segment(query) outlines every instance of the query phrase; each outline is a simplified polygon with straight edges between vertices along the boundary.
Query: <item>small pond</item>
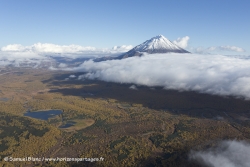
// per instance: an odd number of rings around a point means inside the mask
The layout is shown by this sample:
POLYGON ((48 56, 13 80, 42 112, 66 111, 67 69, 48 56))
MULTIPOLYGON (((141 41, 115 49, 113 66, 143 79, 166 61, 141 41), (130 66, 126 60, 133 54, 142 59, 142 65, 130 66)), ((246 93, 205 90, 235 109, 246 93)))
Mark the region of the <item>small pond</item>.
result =
POLYGON ((77 122, 69 121, 65 124, 58 127, 61 128, 67 128, 75 125, 76 123, 77 122))
POLYGON ((6 102, 10 100, 9 98, 0 98, 0 101, 2 101, 6 102))
POLYGON ((63 113, 62 110, 45 110, 43 111, 35 111, 31 112, 27 111, 28 112, 24 113, 24 116, 26 116, 38 119, 44 120, 48 120, 48 119, 53 117, 57 115, 59 115, 63 113))

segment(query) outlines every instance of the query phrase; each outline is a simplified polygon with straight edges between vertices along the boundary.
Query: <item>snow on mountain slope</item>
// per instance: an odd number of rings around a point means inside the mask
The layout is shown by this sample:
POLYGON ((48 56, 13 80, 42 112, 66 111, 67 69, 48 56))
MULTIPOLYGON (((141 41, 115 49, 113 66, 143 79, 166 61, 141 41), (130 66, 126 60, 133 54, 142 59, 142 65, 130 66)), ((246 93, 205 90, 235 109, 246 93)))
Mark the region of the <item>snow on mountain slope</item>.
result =
POLYGON ((134 48, 135 51, 145 52, 149 52, 151 51, 153 52, 159 50, 173 51, 173 52, 179 50, 181 53, 184 50, 175 44, 170 41, 162 35, 158 35, 158 36, 152 38, 139 45, 134 48))
POLYGON ((137 56, 141 56, 144 53, 154 54, 155 53, 190 53, 177 45, 173 43, 162 35, 158 35, 150 39, 139 45, 138 45, 129 51, 117 57, 116 59, 121 59, 129 57, 137 56))

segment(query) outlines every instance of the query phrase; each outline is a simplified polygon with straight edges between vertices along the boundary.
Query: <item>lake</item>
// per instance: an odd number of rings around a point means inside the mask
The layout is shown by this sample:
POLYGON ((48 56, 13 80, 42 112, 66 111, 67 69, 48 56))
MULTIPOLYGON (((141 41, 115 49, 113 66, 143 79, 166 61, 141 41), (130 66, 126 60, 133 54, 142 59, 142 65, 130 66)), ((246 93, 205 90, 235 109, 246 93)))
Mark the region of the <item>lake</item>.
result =
POLYGON ((28 112, 24 113, 24 116, 26 116, 38 119, 44 120, 48 120, 48 119, 53 117, 57 115, 59 115, 63 113, 62 110, 45 110, 43 111, 35 111, 31 112, 27 111, 28 112))
POLYGON ((61 128, 67 128, 75 125, 76 123, 77 122, 69 121, 65 124, 58 127, 61 128))

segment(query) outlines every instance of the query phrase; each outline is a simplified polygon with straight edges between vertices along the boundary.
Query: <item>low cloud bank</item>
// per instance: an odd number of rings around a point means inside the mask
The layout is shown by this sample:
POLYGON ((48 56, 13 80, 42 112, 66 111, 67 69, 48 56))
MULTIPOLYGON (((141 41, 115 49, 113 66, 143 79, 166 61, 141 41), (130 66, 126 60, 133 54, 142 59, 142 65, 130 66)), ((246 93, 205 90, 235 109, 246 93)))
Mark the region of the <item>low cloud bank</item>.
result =
POLYGON ((58 57, 71 59, 84 58, 96 58, 106 56, 114 55, 125 52, 131 49, 133 45, 129 45, 115 46, 110 49, 108 48, 100 49, 93 47, 88 46, 86 47, 81 46, 77 45, 59 45, 47 43, 37 43, 29 46, 25 46, 18 44, 13 44, 5 46, 0 49, 0 66, 12 65, 17 66, 18 66, 25 63, 28 64, 40 64, 45 61, 50 62, 54 59, 58 58, 58 57))
POLYGON ((195 160, 199 162, 201 165, 205 165, 209 167, 249 167, 250 165, 250 144, 243 141, 225 141, 221 143, 218 147, 204 151, 195 152, 193 151, 191 152, 189 157, 191 160, 195 160))
POLYGON ((76 68, 65 68, 65 70, 82 71, 88 73, 79 77, 80 78, 97 79, 107 81, 122 83, 127 83, 150 86, 161 86, 167 89, 183 90, 190 91, 190 90, 205 93, 220 95, 231 95, 245 98, 246 99, 250 99, 250 60, 247 56, 243 58, 239 57, 234 57, 218 55, 180 54, 155 54, 151 55, 147 55, 140 57, 135 57, 119 60, 114 60, 99 62, 87 61, 76 68))
POLYGON ((192 52, 201 54, 215 52, 220 53, 224 51, 229 52, 236 52, 241 53, 239 52, 244 52, 246 51, 242 48, 237 46, 230 46, 226 45, 228 46, 214 46, 206 48, 201 47, 195 48, 191 48, 191 50, 192 52))
POLYGON ((231 51, 239 52, 243 52, 246 51, 242 48, 235 46, 220 46, 218 47, 209 47, 208 50, 215 51, 213 50, 231 51))
POLYGON ((98 55, 114 53, 125 52, 131 49, 133 45, 129 45, 115 46, 113 48, 109 49, 108 48, 100 49, 93 47, 89 46, 85 47, 78 45, 59 45, 48 43, 37 43, 30 46, 25 46, 18 44, 14 44, 5 46, 1 48, 1 52, 9 52, 16 53, 29 52, 39 54, 54 54, 58 53, 68 55, 68 54, 73 55, 78 55, 79 57, 84 56, 90 56, 87 54, 98 54, 98 55))

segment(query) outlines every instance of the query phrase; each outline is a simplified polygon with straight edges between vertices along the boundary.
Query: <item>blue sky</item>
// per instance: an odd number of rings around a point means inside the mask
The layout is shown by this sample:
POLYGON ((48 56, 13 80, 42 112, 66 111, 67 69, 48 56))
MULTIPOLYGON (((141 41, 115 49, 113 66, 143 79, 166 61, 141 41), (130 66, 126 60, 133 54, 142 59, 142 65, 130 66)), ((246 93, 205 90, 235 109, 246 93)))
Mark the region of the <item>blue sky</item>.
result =
POLYGON ((250 54, 250 23, 249 19, 250 13, 250 1, 246 0, 237 1, 227 0, 213 0, 205 1, 191 0, 187 1, 161 0, 154 1, 138 0, 128 0, 124 1, 110 0, 90 0, 67 0, 39 0, 0 0, 0 47, 12 44, 20 44, 25 46, 40 42, 61 45, 68 45, 72 44, 84 46, 91 46, 99 48, 110 48, 116 45, 137 45, 154 36, 161 34, 171 40, 175 40, 179 37, 189 36, 188 46, 187 50, 202 49, 212 47, 223 48, 220 46, 234 46, 242 48, 246 52, 232 52, 232 54, 250 54))

